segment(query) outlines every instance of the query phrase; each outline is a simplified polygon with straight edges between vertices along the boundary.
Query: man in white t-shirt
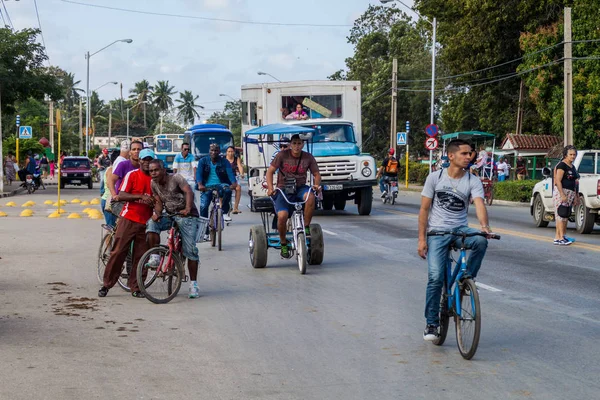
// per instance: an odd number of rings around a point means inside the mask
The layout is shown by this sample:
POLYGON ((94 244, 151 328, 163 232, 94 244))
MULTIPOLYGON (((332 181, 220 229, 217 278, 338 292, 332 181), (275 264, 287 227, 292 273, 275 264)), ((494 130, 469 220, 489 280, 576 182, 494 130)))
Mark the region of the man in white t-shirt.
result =
POLYGON ((181 152, 175 156, 173 163, 173 172, 182 176, 188 182, 194 193, 194 201, 197 208, 199 209, 200 201, 200 193, 197 189, 195 181, 196 169, 195 157, 190 152, 190 143, 182 143, 181 152))
MULTIPOLYGON (((483 186, 479 178, 466 171, 471 159, 471 147, 467 142, 457 139, 450 142, 447 147, 447 153, 450 165, 447 169, 433 172, 427 178, 422 193, 422 198, 419 216, 419 228, 418 253, 421 258, 428 260, 428 278, 425 309, 426 327, 423 337, 427 341, 434 341, 439 335, 439 314, 441 297, 450 244, 456 241, 461 241, 460 237, 447 234, 443 236, 428 236, 428 233, 451 231, 469 233, 480 232, 491 233, 485 206, 483 186), (469 228, 467 214, 469 202, 471 196, 476 208, 476 214, 481 226, 481 230, 469 228)), ((466 237, 465 243, 471 250, 467 265, 467 272, 471 277, 475 278, 483 260, 487 247, 487 239, 482 236, 466 237)))

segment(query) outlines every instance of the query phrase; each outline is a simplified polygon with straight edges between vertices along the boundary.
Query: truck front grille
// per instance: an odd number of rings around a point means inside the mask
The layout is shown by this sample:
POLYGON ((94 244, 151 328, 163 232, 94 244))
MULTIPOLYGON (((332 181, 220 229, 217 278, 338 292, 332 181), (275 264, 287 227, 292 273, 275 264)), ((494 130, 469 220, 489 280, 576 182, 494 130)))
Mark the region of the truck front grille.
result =
POLYGON ((356 173, 357 169, 356 167, 356 163, 349 160, 334 160, 330 161, 318 161, 319 168, 322 179, 327 180, 340 179, 338 180, 350 179, 351 174, 356 173))

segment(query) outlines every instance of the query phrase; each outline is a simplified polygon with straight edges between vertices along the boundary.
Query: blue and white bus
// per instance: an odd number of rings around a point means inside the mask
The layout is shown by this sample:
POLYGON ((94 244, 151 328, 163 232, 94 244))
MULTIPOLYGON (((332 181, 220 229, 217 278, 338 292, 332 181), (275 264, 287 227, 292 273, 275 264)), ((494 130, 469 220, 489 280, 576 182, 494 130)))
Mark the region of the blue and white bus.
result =
POLYGON ((197 161, 198 160, 205 156, 209 155, 209 148, 211 143, 215 143, 219 144, 222 156, 226 153, 227 148, 234 145, 233 136, 232 132, 222 125, 218 124, 199 124, 191 127, 185 133, 185 142, 190 143, 191 151, 197 161))
POLYGON ((184 134, 160 134, 154 136, 154 151, 158 159, 162 160, 165 166, 168 170, 172 170, 173 161, 176 155, 181 152, 181 148, 184 141, 184 134))

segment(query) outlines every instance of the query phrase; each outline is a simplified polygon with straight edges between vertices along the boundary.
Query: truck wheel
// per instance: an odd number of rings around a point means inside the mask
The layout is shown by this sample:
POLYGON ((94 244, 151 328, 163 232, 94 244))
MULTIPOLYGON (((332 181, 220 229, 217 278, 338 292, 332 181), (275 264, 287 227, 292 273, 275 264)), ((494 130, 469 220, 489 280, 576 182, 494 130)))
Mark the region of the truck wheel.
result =
POLYGON ((358 211, 359 215, 369 215, 371 211, 372 206, 373 192, 372 187, 368 187, 361 190, 360 192, 358 206, 358 211))
POLYGON ((318 224, 310 224, 310 245, 308 257, 308 263, 311 265, 321 265, 323 261, 324 255, 324 245, 322 227, 318 224))
POLYGON ((584 198, 581 194, 579 197, 579 204, 575 210, 575 219, 576 229, 578 233, 584 234, 588 234, 592 232, 594 227, 596 214, 590 213, 588 208, 584 205, 584 198))
POLYGON ((545 213, 545 208, 541 197, 538 193, 534 199, 533 208, 533 216, 536 227, 547 227, 550 222, 544 219, 545 213))
POLYGON ((264 268, 267 263, 267 249, 268 251, 267 242, 267 238, 264 226, 260 225, 255 225, 251 227, 249 237, 249 250, 251 263, 254 268, 264 268))
POLYGON ((91 179, 88 181, 88 189, 93 189, 93 183, 91 179))
POLYGON ((64 181, 61 181, 60 185, 60 189, 64 189, 65 188, 65 184, 64 181))
POLYGON ((346 201, 345 196, 344 194, 340 194, 336 196, 335 195, 333 202, 333 204, 336 210, 340 210, 341 211, 345 209, 346 201))
POLYGON ((250 208, 251 212, 256 212, 256 209, 253 201, 253 197, 250 192, 249 196, 250 202, 250 208))
POLYGON ((328 210, 326 211, 332 210, 334 204, 334 200, 332 196, 323 196, 322 205, 324 210, 328 210))

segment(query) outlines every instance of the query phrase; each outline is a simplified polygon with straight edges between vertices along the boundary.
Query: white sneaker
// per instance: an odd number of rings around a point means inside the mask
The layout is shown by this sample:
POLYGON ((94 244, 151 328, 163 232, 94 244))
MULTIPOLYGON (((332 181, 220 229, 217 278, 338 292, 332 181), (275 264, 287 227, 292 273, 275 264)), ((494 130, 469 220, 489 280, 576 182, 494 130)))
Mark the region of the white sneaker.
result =
POLYGON ((223 218, 225 222, 231 222, 232 220, 232 218, 228 215, 224 215, 223 218))
POLYGON ((381 195, 381 198, 383 198, 387 195, 387 191, 383 191, 381 195))
POLYGON ((151 254, 148 263, 148 266, 153 267, 158 267, 160 264, 160 255, 156 254, 151 254))
POLYGON ((205 242, 206 241, 210 241, 210 236, 209 234, 205 234, 203 238, 205 242))
POLYGON ((199 290, 198 286, 197 281, 192 281, 190 282, 189 291, 189 298, 198 298, 199 296, 199 290))

